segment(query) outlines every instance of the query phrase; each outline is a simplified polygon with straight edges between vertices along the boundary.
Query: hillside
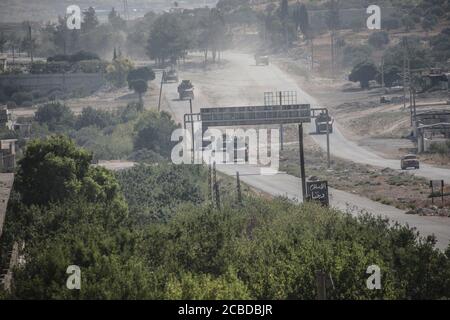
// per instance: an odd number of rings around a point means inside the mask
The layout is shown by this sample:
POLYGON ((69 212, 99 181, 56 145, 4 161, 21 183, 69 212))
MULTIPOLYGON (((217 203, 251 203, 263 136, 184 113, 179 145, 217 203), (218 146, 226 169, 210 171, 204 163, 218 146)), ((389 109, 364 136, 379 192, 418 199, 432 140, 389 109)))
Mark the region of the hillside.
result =
MULTIPOLYGON (((63 15, 66 7, 74 3, 73 1, 65 0, 42 0, 38 1, 16 0, 4 0, 0 2, 0 22, 20 22, 24 20, 39 21, 56 20, 58 15, 63 15)), ((145 13, 150 11, 161 12, 172 7, 174 2, 170 0, 128 0, 128 4, 130 19, 144 16, 145 13)), ((95 7, 100 19, 104 19, 113 6, 123 15, 124 2, 121 0, 95 0, 91 1, 85 0, 81 0, 76 2, 82 9, 91 6, 95 7)), ((209 6, 214 6, 217 0, 182 0, 177 1, 180 7, 184 7, 189 8, 202 6, 206 4, 209 6)))

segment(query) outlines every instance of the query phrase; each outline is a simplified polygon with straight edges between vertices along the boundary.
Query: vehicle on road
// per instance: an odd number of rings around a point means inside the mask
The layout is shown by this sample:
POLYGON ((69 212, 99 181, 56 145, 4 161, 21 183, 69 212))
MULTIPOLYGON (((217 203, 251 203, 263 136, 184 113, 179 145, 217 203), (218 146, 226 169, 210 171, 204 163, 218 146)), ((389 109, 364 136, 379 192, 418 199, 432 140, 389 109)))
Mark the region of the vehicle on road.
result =
POLYGON ((404 156, 403 156, 401 160, 401 168, 402 170, 406 170, 408 168, 412 168, 419 169, 420 165, 419 164, 419 160, 418 160, 416 155, 412 154, 408 154, 404 156))
POLYGON ((173 69, 170 70, 164 73, 164 83, 174 82, 178 82, 179 80, 177 71, 173 69))
POLYGON ((178 87, 179 99, 182 100, 187 100, 194 99, 194 87, 191 81, 189 80, 182 80, 182 81, 178 87))
MULTIPOLYGON (((227 137, 225 133, 222 136, 222 146, 216 151, 222 152, 222 161, 227 164, 236 163, 249 163, 249 148, 248 144, 237 137, 227 137), (238 139, 241 141, 238 144, 238 139)), ((212 144, 211 137, 204 137, 202 143, 202 151, 213 150, 213 146, 212 144)))
POLYGON ((256 54, 255 57, 255 61, 256 65, 269 65, 269 57, 266 55, 260 55, 256 54))
POLYGON ((331 116, 326 114, 327 113, 322 112, 317 116, 315 120, 316 128, 316 133, 319 134, 326 134, 327 132, 327 121, 328 123, 328 132, 331 133, 333 132, 333 127, 334 119, 331 118, 331 116))

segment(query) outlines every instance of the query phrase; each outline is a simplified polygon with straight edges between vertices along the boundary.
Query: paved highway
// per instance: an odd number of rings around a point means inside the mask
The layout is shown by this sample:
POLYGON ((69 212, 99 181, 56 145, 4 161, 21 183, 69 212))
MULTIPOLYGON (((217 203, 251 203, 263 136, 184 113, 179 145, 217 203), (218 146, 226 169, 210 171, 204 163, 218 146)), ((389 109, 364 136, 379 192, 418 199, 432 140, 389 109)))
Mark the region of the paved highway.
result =
MULTIPOLYGON (((290 90, 296 91, 298 96, 298 103, 309 103, 313 106, 320 106, 315 99, 302 90, 292 78, 274 65, 266 66, 255 66, 251 55, 227 52, 224 57, 228 62, 223 68, 208 71, 188 70, 180 73, 181 79, 189 79, 193 81, 195 88, 194 112, 198 112, 201 107, 212 107, 240 105, 263 105, 263 93, 267 91, 290 90)), ((450 241, 450 218, 442 217, 427 217, 412 215, 406 215, 404 211, 346 192, 330 188, 332 206, 356 215, 363 211, 367 211, 416 228, 423 235, 436 234, 439 248, 444 249, 450 241)), ((239 171, 243 182, 266 193, 276 196, 285 196, 298 201, 301 191, 299 178, 284 173, 268 176, 259 174, 258 166, 244 165, 220 165, 217 169, 226 174, 233 176, 239 171)), ((399 160, 385 159, 347 139, 337 129, 330 137, 332 155, 356 162, 375 166, 399 169, 399 160)), ((178 101, 177 84, 164 84, 164 96, 168 103, 168 111, 182 124, 184 114, 189 112, 189 101, 178 101)), ((430 166, 422 165, 421 169, 414 172, 418 175, 431 179, 443 178, 450 183, 450 170, 435 168, 430 166)), ((326 147, 325 136, 312 135, 312 137, 322 148, 326 147)), ((310 131, 315 131, 314 125, 310 125, 310 131)))

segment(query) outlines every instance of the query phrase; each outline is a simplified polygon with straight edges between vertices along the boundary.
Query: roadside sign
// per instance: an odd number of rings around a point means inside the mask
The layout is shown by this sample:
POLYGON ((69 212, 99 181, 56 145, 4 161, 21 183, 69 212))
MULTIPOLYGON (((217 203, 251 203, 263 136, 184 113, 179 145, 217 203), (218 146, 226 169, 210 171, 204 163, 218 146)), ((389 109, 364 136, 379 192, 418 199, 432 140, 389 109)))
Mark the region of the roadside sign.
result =
POLYGON ((311 108, 309 104, 294 104, 292 105, 253 106, 232 107, 214 108, 200 108, 202 127, 227 126, 252 125, 278 124, 301 123, 311 123, 311 108))
POLYGON ((445 197, 444 190, 444 180, 430 180, 431 195, 430 196, 432 200, 433 205, 434 203, 434 198, 437 197, 441 197, 442 203, 443 205, 444 203, 444 195, 445 197), (435 189, 440 190, 436 192, 435 193, 435 189))
POLYGON ((325 206, 329 206, 328 181, 307 181, 306 184, 307 192, 307 196, 309 200, 321 202, 320 203, 325 206))

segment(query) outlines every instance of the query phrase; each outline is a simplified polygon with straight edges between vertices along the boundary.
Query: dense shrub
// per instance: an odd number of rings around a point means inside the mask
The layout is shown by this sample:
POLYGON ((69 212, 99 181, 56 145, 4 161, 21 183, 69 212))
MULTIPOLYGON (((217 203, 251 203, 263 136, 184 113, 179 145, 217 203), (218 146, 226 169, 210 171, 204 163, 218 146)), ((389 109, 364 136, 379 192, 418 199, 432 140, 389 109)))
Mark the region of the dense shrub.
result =
POLYGON ((178 126, 171 117, 171 115, 165 112, 158 113, 154 112, 150 112, 145 115, 145 117, 138 122, 135 128, 137 135, 134 142, 134 150, 145 149, 151 150, 162 155, 164 157, 169 158, 175 142, 171 141, 171 137, 172 133, 178 126))
POLYGON ((116 123, 114 116, 111 112, 95 109, 91 107, 87 107, 82 110, 76 121, 75 126, 77 130, 85 127, 92 126, 96 126, 101 129, 116 123))
POLYGON ((142 166, 116 174, 118 180, 106 170, 89 168, 89 160, 84 153, 63 139, 59 144, 56 138, 50 142, 35 142, 20 164, 17 189, 21 194, 12 197, 3 240, 25 240, 27 244, 23 252, 25 264, 14 273, 15 286, 7 298, 39 299, 313 299, 317 296, 315 272, 322 269, 334 283, 328 290, 328 299, 438 299, 450 297, 450 249, 445 253, 434 249, 435 237, 420 238, 414 230, 362 213, 354 217, 350 214, 308 203, 297 205, 286 199, 279 198, 271 200, 258 197, 245 196, 241 205, 224 199, 221 210, 212 208, 209 201, 203 201, 207 179, 203 168, 167 165, 142 166), (66 290, 67 265, 79 265, 82 271, 82 290, 66 290), (382 273, 381 290, 367 290, 367 267, 378 264, 382 273), (45 201, 45 205, 25 205, 20 199, 29 199, 31 193, 37 200, 49 195, 58 197, 59 202, 45 201), (130 215, 119 191, 119 183, 131 210, 130 215))
POLYGON ((12 101, 13 101, 18 105, 20 106, 21 105, 26 101, 32 101, 33 99, 33 97, 31 93, 29 92, 20 91, 15 93, 11 96, 12 101))
POLYGON ((389 35, 388 33, 384 31, 380 31, 380 32, 371 33, 368 40, 369 44, 374 47, 379 49, 383 47, 389 43, 389 35))
POLYGON ((74 126, 75 117, 73 113, 70 108, 65 105, 58 102, 54 102, 52 103, 48 103, 39 107, 35 114, 35 120, 40 124, 46 124, 51 131, 66 130, 74 126))

